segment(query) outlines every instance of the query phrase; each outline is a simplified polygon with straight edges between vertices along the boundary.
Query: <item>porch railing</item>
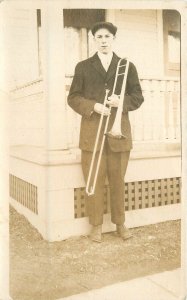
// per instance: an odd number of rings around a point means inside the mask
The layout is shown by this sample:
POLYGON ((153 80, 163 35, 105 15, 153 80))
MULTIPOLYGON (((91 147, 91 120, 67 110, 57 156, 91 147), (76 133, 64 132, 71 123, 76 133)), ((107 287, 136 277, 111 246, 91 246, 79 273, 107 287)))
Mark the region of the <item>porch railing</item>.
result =
MULTIPOLYGON (((174 79, 141 79, 140 81, 145 101, 139 109, 129 113, 131 123, 133 138, 134 141, 146 141, 155 142, 174 141, 178 142, 180 139, 180 82, 178 78, 174 79)), ((80 117, 66 104, 68 131, 68 144, 70 148, 77 148, 79 143, 80 117)), ((68 95, 71 78, 67 80, 66 90, 68 95)))

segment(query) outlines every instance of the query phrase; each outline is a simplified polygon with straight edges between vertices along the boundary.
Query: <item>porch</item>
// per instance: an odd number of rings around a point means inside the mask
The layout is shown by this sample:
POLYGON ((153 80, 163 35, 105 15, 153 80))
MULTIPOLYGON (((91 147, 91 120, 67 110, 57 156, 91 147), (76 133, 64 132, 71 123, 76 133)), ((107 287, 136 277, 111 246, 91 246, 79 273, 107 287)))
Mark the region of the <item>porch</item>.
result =
MULTIPOLYGON (((88 234, 89 230, 84 193, 85 184, 82 173, 80 161, 80 152, 78 145, 80 118, 65 102, 64 118, 66 126, 66 148, 62 150, 47 150, 42 144, 41 132, 43 129, 41 120, 46 119, 46 114, 42 79, 13 91, 11 104, 14 124, 14 132, 20 140, 20 146, 11 146, 10 191, 10 203, 33 224, 45 238, 51 241, 64 239, 74 235, 88 234), (20 131, 23 130, 23 123, 29 127, 24 128, 25 135, 20 135, 20 131), (35 115, 29 112, 31 104, 35 115), (37 140, 39 145, 35 146, 37 140), (40 105, 40 110, 36 109, 40 105)), ((141 81, 145 102, 139 110, 130 113, 134 144, 125 180, 125 193, 126 221, 127 227, 135 227, 158 222, 180 218, 180 182, 181 170, 180 137, 180 86, 178 78, 162 78, 157 79, 142 78, 141 81)), ((112 231, 114 227, 110 222, 109 190, 106 184, 105 207, 105 217, 104 232, 112 231)), ((68 92, 71 78, 66 80, 66 97, 68 92)))

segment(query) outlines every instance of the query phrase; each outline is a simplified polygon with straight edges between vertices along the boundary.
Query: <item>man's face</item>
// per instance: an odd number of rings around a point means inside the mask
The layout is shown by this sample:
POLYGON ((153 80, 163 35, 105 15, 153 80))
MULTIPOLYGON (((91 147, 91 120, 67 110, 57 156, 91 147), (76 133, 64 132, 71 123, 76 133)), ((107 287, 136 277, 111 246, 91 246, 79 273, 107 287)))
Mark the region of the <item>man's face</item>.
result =
POLYGON ((94 38, 96 46, 98 51, 104 54, 109 54, 107 53, 111 52, 113 44, 115 37, 108 29, 102 28, 95 33, 94 38))

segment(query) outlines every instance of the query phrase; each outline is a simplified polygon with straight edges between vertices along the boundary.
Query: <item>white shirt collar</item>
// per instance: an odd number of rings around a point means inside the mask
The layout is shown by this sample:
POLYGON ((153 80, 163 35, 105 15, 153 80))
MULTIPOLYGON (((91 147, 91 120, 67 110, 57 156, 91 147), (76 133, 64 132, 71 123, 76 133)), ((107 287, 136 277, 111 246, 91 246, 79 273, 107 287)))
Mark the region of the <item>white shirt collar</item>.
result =
POLYGON ((104 54, 98 51, 97 53, 99 58, 100 58, 101 61, 107 61, 111 62, 113 56, 113 52, 107 53, 109 54, 104 54))
POLYGON ((104 54, 100 52, 97 52, 99 59, 100 59, 103 66, 106 71, 107 71, 110 64, 113 56, 113 52, 107 53, 109 54, 104 54))

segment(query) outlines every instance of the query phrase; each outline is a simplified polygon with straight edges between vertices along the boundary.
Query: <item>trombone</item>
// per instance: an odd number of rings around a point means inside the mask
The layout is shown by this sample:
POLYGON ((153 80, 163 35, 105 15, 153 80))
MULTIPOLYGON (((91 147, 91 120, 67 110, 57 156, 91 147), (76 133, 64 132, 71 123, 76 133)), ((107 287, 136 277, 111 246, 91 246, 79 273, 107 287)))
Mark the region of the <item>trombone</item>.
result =
POLYGON ((104 113, 104 108, 106 107, 108 98, 109 91, 107 88, 105 95, 105 97, 103 105, 103 111, 102 111, 97 132, 95 143, 90 166, 88 177, 86 185, 86 192, 88 196, 94 195, 96 183, 100 165, 102 155, 104 146, 105 138, 106 140, 106 135, 111 138, 122 139, 120 138, 125 138, 127 137, 123 135, 121 131, 121 120, 123 109, 123 104, 125 91, 129 66, 129 60, 125 59, 126 58, 121 58, 118 63, 116 71, 112 94, 113 96, 115 93, 118 79, 121 75, 122 77, 122 84, 121 91, 119 97, 119 104, 116 113, 115 119, 112 127, 110 131, 108 132, 107 132, 109 120, 111 112, 111 105, 109 108, 109 113, 106 118, 106 121, 99 154, 97 164, 96 163, 95 175, 94 172, 94 164, 96 159, 96 155, 99 139, 101 132, 101 128, 103 123, 104 113), (121 70, 125 67, 125 71, 121 70), (91 183, 91 178, 93 182, 91 183))

